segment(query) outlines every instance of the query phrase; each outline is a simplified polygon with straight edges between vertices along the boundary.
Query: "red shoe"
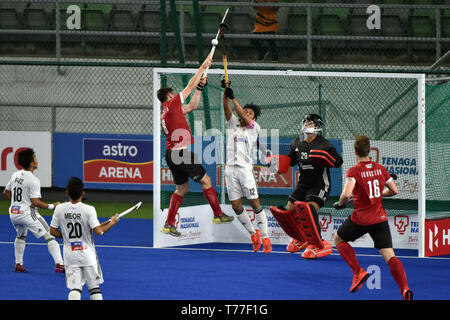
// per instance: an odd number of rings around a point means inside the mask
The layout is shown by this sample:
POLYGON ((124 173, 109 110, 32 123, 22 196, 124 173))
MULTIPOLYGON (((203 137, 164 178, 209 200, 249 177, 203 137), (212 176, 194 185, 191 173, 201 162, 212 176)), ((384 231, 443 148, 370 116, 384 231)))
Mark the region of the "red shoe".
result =
POLYGON ((55 268, 55 272, 58 273, 65 273, 65 268, 63 264, 56 264, 55 268))
POLYGON ((300 251, 301 250, 302 250, 308 246, 308 243, 305 241, 301 242, 293 238, 291 238, 290 243, 287 245, 286 250, 291 253, 295 253, 300 251))
POLYGON ((315 259, 327 256, 331 254, 332 252, 332 246, 330 242, 328 241, 323 241, 323 248, 321 249, 314 245, 309 245, 303 253, 301 258, 308 259, 315 259))
POLYGON ((413 300, 413 292, 408 288, 407 288, 403 290, 402 293, 403 300, 413 300))
POLYGON ((270 253, 272 250, 272 246, 269 238, 268 237, 263 239, 263 252, 266 253, 270 253))
POLYGON ((18 262, 15 266, 14 272, 22 273, 26 272, 26 270, 23 265, 19 264, 18 262))
POLYGON ((358 273, 354 273, 351 287, 350 288, 350 292, 353 293, 359 290, 363 285, 367 279, 368 279, 369 275, 363 268, 361 268, 358 273))
POLYGON ((261 245, 261 231, 258 229, 257 229, 255 234, 251 235, 251 239, 253 244, 253 251, 256 252, 260 249, 261 245))

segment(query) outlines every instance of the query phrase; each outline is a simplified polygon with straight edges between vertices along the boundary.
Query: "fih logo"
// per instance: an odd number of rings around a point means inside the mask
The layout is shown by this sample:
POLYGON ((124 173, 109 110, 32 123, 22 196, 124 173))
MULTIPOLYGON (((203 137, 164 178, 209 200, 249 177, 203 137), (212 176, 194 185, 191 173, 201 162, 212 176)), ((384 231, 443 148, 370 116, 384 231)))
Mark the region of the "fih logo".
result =
POLYGON ((331 215, 329 214, 325 214, 327 215, 322 215, 322 216, 320 220, 320 226, 322 231, 326 232, 328 229, 328 228, 332 221, 331 215))
POLYGON ((402 235, 406 232, 406 230, 409 225, 409 218, 408 216, 404 216, 400 215, 394 217, 394 224, 396 227, 399 234, 402 235))

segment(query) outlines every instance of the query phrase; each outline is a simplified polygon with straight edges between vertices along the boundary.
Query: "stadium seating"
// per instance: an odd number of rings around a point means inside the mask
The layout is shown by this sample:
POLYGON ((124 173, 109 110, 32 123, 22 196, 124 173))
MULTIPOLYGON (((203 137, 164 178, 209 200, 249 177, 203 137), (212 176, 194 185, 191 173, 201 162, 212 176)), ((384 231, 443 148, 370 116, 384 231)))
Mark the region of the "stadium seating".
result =
POLYGON ((110 13, 111 29, 115 31, 137 31, 138 27, 138 26, 133 15, 131 11, 127 10, 120 10, 114 9, 110 11, 110 13))
POLYGON ((4 8, 0 9, 0 29, 21 29, 22 25, 18 15, 15 9, 11 8, 4 8))
POLYGON ((140 12, 139 24, 142 31, 151 32, 158 32, 160 31, 161 23, 161 15, 160 11, 154 11, 146 10, 140 12))

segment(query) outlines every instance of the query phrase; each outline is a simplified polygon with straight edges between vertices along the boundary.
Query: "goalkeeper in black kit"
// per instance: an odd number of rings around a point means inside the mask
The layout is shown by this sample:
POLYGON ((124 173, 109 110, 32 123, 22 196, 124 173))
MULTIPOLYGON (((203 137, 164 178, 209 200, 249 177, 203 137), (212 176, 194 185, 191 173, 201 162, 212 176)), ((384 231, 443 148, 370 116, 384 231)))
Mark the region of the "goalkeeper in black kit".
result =
MULTIPOLYGON (((321 229, 319 223, 318 210, 323 207, 330 192, 331 181, 330 176, 330 168, 338 168, 342 165, 343 161, 342 157, 338 154, 334 146, 326 139, 318 134, 323 128, 323 122, 320 116, 316 114, 307 114, 302 121, 302 130, 299 136, 292 141, 289 149, 290 166, 298 165, 300 175, 296 189, 291 193, 285 211, 295 211, 294 203, 297 201, 302 201, 308 204, 319 234, 321 229)), ((289 252, 294 253, 305 249, 301 256, 306 259, 314 259, 326 256, 332 253, 332 247, 330 242, 322 240, 323 248, 319 248, 313 244, 309 244, 305 239, 296 239, 292 238, 286 249, 289 252)))

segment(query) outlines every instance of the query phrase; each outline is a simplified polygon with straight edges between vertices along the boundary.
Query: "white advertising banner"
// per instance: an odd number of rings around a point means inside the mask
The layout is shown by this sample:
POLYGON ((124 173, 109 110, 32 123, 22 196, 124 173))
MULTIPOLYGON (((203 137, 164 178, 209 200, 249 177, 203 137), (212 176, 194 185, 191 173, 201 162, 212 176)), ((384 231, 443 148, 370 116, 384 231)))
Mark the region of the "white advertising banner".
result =
POLYGON ((213 233, 213 226, 212 219, 213 217, 212 210, 209 205, 198 205, 200 206, 182 207, 180 208, 176 217, 176 224, 177 230, 181 233, 181 237, 176 237, 162 233, 161 230, 165 223, 169 209, 165 209, 156 214, 160 215, 153 222, 157 224, 154 236, 154 247, 162 247, 179 246, 203 243, 214 242, 213 233))
MULTIPOLYGON (((163 210, 159 219, 155 219, 157 222, 157 231, 155 235, 155 247, 164 247, 196 244, 212 242, 227 243, 246 243, 251 244, 250 236, 248 232, 240 223, 236 217, 231 224, 218 225, 212 224, 212 211, 208 204, 199 206, 180 208, 177 218, 177 229, 182 235, 178 238, 164 234, 160 231, 164 225, 167 214, 167 209, 163 210)), ((403 249, 418 249, 419 233, 419 224, 417 215, 405 215, 388 217, 394 248, 403 249)), ((340 226, 346 219, 346 217, 340 217, 327 214, 319 214, 319 219, 321 227, 321 233, 324 240, 328 240, 334 245, 333 239, 335 234, 340 226)), ((291 238, 283 231, 271 213, 269 209, 265 209, 268 222, 268 234, 273 245, 287 245, 291 238)), ((355 241, 350 243, 353 247, 373 247, 373 242, 368 234, 355 241)), ((250 207, 244 207, 256 229, 255 215, 250 207)), ((235 216, 230 205, 221 205, 221 207, 227 214, 235 216)))
POLYGON ((22 169, 17 162, 18 153, 25 148, 32 148, 35 152, 38 163, 38 169, 34 171, 35 176, 38 177, 41 183, 41 187, 52 187, 52 141, 50 132, 30 132, 8 131, 0 131, 0 186, 6 186, 12 174, 16 171, 22 169))

